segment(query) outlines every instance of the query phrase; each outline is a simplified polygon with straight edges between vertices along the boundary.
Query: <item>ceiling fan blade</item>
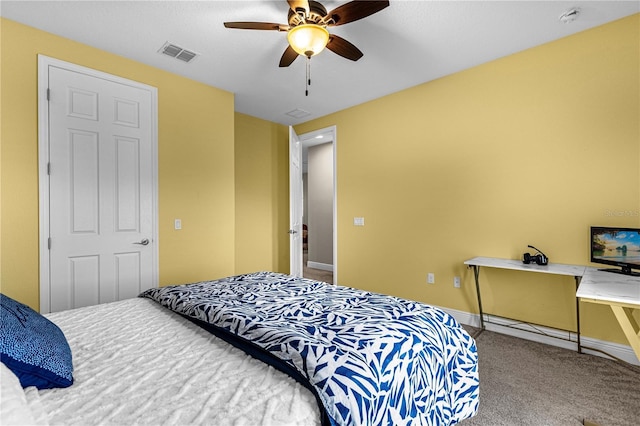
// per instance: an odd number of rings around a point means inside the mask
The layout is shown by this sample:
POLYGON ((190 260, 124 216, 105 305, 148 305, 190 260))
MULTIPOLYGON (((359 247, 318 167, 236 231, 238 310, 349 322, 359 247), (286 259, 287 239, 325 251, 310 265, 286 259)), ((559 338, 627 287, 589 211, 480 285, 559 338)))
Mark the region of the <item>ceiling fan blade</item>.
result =
POLYGON ((330 50, 339 55, 345 58, 354 61, 358 60, 364 55, 356 46, 344 39, 336 35, 332 34, 329 38, 329 42, 328 42, 326 47, 330 50))
POLYGON ((290 7, 290 9, 297 13, 299 9, 303 9, 305 12, 305 19, 309 14, 310 9, 308 0, 288 0, 288 3, 290 7))
POLYGON ((243 29, 258 30, 269 30, 284 31, 288 31, 289 27, 288 25, 274 23, 256 22, 225 22, 224 25, 227 28, 243 29))
POLYGON ((329 26, 336 26, 341 25, 361 19, 376 13, 389 6, 389 1, 363 1, 355 0, 338 7, 328 13, 324 21, 329 23, 329 26))
POLYGON ((299 56, 297 52, 289 45, 283 54, 280 61, 279 66, 280 67, 287 67, 299 56))

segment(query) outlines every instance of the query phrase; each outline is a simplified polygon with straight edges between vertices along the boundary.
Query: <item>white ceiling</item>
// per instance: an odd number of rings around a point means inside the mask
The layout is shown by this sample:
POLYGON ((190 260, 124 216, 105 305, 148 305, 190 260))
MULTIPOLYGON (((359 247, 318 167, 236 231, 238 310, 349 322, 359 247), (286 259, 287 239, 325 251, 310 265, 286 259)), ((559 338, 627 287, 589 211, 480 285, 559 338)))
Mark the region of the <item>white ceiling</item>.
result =
MULTIPOLYGON (((353 43, 365 54, 358 62, 349 61, 327 50, 311 59, 311 84, 309 96, 305 96, 305 58, 299 57, 289 68, 278 68, 278 62, 287 45, 286 34, 281 32, 225 29, 224 21, 253 21, 287 23, 287 0, 267 1, 15 1, 1 0, 0 14, 4 17, 235 93, 235 111, 284 124, 297 124, 520 51, 639 12, 640 1, 423 1, 392 0, 389 7, 367 18, 329 30, 353 43), (192 63, 185 63, 157 52, 167 41, 200 54, 192 63), (576 21, 566 24, 559 22, 559 15, 573 7, 578 7, 581 13, 576 21), (300 109, 310 114, 296 119, 285 113, 300 109)), ((324 0, 326 10, 331 10, 347 1, 324 0)))

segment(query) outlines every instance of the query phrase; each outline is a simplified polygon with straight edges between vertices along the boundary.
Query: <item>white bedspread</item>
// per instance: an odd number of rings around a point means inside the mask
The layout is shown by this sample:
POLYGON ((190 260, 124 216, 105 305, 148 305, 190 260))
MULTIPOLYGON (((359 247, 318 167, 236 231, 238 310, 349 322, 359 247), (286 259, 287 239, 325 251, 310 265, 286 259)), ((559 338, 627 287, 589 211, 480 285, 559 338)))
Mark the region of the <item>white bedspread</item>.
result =
POLYGON ((30 404, 38 404, 33 399, 38 398, 48 415, 50 424, 94 424, 243 425, 316 425, 320 423, 319 409, 311 392, 286 375, 246 354, 150 300, 136 298, 118 302, 50 314, 46 316, 58 325, 66 335, 73 353, 75 383, 69 388, 27 392, 30 404))

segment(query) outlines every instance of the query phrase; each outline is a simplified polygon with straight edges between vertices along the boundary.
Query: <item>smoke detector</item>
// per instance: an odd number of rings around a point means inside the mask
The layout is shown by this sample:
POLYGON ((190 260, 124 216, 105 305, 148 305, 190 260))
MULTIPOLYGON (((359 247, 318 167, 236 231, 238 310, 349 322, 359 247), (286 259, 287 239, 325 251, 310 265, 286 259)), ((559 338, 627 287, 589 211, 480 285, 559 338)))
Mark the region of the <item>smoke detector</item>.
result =
POLYGON ((576 20, 580 14, 580 9, 578 8, 571 8, 563 13, 558 17, 559 21, 566 24, 572 22, 576 20))
POLYGON ((167 41, 158 51, 158 52, 182 61, 188 63, 194 59, 199 55, 192 51, 188 50, 167 41))

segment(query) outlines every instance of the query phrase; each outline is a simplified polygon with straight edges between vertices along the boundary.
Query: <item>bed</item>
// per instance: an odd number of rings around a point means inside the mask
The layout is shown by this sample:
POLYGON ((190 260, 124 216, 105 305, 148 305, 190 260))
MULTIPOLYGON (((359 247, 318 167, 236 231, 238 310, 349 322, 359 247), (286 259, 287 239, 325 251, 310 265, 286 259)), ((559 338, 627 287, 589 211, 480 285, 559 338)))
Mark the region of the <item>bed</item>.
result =
MULTIPOLYGON (((479 388, 475 342, 454 319, 440 309, 417 302, 270 272, 259 272, 199 283, 151 289, 134 299, 50 314, 44 317, 62 332, 74 362, 62 387, 42 388, 26 385, 2 365, 2 423, 13 415, 28 414, 29 424, 137 424, 290 425, 455 424, 477 413, 479 388)), ((5 317, 7 297, 3 297, 3 325, 5 317)), ((3 336, 3 364, 7 358, 3 336)))

